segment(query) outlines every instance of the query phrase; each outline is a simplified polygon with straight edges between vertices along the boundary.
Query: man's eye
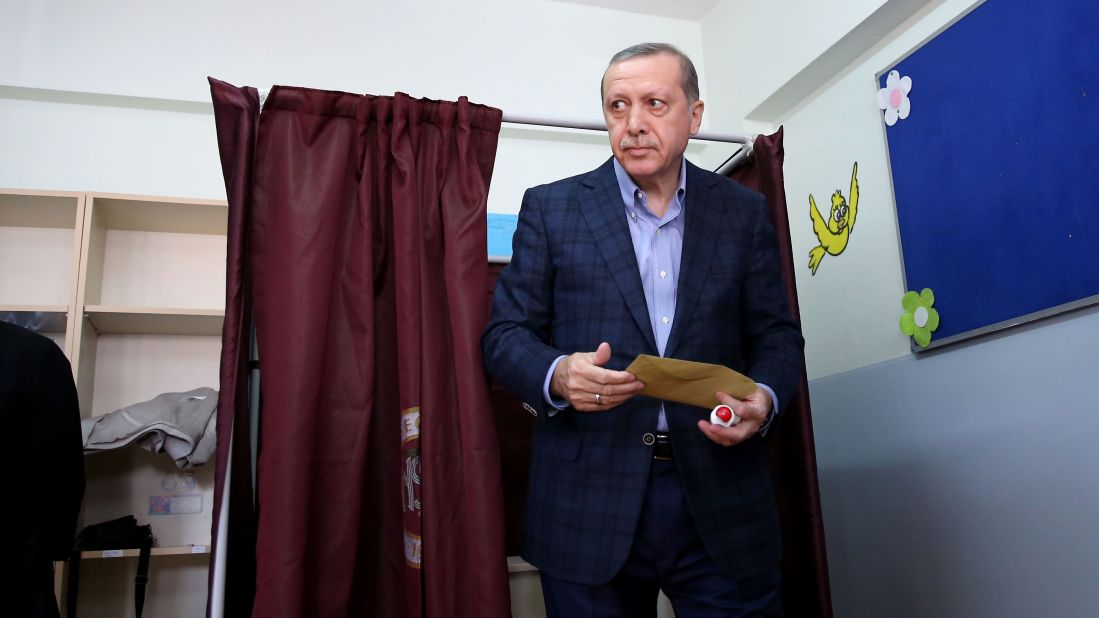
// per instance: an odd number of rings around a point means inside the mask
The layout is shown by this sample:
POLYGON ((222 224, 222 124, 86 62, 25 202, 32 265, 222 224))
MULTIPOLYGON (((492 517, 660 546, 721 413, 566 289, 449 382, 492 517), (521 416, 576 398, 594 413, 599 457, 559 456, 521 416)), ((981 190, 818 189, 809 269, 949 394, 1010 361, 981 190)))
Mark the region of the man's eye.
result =
POLYGON ((625 108, 625 103, 622 101, 613 101, 610 106, 612 110, 619 111, 625 108))
POLYGON ((652 99, 649 103, 651 108, 660 108, 664 106, 665 102, 661 100, 657 99, 652 99))

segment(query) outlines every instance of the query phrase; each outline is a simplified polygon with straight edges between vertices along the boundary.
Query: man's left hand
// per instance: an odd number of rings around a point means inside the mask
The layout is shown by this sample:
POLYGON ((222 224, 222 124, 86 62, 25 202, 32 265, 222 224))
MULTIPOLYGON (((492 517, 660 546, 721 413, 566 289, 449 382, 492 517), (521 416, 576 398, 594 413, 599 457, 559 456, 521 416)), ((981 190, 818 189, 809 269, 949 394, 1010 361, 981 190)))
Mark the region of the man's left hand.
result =
POLYGON ((716 396, 720 403, 728 405, 741 420, 737 425, 726 427, 713 424, 706 420, 700 420, 697 427, 712 441, 723 446, 732 446, 750 438, 757 433, 770 414, 773 405, 770 396, 763 389, 756 387, 745 399, 741 400, 722 392, 717 392, 716 396))

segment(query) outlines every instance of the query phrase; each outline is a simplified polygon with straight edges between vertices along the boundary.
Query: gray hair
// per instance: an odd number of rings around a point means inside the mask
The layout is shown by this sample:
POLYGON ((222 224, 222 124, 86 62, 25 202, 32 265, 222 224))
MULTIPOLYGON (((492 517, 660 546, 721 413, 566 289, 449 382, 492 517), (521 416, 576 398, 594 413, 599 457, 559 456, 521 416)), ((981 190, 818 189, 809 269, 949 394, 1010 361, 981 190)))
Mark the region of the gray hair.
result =
MULTIPOLYGON (((698 74, 691 60, 687 55, 671 44, 663 43, 641 43, 629 47, 618 52, 612 56, 607 68, 624 61, 634 58, 662 54, 669 54, 674 56, 679 60, 681 71, 681 87, 687 98, 689 104, 699 100, 698 74)), ((600 98, 603 99, 603 80, 601 77, 600 86, 600 98)), ((607 74, 605 70, 603 78, 607 74)))

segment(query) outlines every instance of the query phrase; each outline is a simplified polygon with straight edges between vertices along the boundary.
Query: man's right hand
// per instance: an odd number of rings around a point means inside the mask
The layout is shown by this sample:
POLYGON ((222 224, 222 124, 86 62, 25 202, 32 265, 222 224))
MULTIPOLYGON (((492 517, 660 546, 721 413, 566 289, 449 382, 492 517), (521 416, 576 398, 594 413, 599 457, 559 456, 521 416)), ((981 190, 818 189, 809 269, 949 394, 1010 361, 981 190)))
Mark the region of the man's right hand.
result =
POLYGON ((611 348, 609 343, 603 341, 594 352, 579 352, 566 357, 558 363, 551 378, 550 391, 553 396, 566 400, 574 410, 586 412, 598 412, 607 410, 621 404, 638 393, 645 386, 633 374, 623 371, 614 371, 602 367, 611 359, 611 348))

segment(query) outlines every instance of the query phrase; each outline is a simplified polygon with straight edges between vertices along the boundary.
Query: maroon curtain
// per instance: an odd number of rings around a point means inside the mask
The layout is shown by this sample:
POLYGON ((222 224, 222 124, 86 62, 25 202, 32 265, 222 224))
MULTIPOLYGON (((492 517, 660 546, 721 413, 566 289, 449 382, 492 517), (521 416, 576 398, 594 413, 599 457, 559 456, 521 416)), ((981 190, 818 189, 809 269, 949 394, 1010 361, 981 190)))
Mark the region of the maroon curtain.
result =
MULTIPOLYGON (((788 616, 831 618, 832 612, 823 523, 820 504, 815 451, 807 381, 804 374, 793 401, 784 404, 784 416, 776 432, 769 440, 770 461, 778 499, 784 544, 783 567, 783 601, 788 616)), ((800 322, 783 174, 783 131, 781 127, 772 135, 755 139, 752 157, 729 175, 734 179, 766 196, 770 207, 770 220, 778 236, 781 266, 793 315, 800 322)))
POLYGON ((498 446, 481 362, 479 336, 488 316, 485 207, 501 119, 501 111, 467 102, 443 102, 275 87, 265 103, 256 134, 250 200, 244 203, 248 252, 232 256, 250 279, 262 378, 255 555, 254 616, 504 616, 509 613, 498 446))
MULTIPOLYGON (((251 278, 246 268, 248 216, 252 202, 252 172, 260 106, 257 91, 253 88, 237 88, 210 78, 222 167, 229 207, 228 222, 225 317, 223 325, 219 399, 216 423, 217 444, 212 534, 212 555, 218 551, 218 525, 223 506, 223 493, 227 473, 232 465, 228 495, 230 543, 226 546, 224 616, 247 616, 251 614, 255 577, 255 514, 252 491, 251 450, 249 419, 248 366, 251 329, 251 278)), ((208 594, 207 613, 209 617, 213 600, 208 594)), ((215 570, 211 561, 210 580, 211 585, 215 570)))

